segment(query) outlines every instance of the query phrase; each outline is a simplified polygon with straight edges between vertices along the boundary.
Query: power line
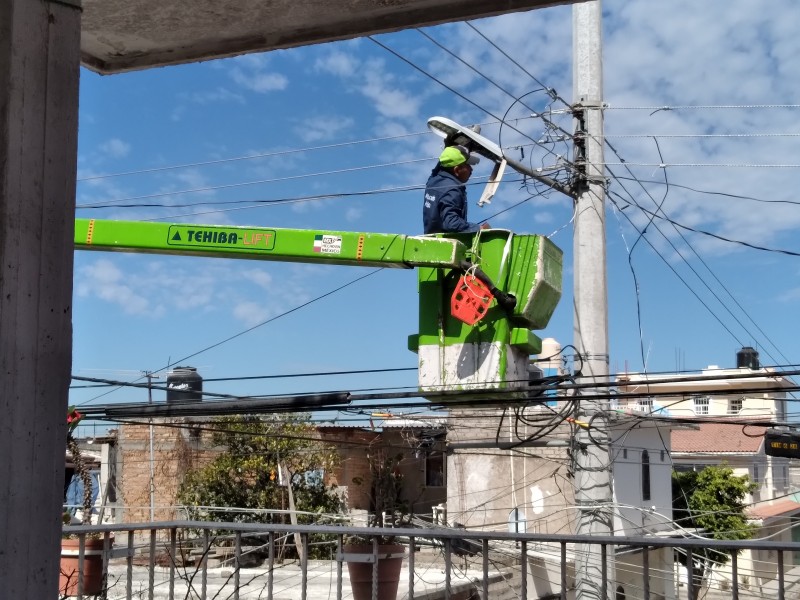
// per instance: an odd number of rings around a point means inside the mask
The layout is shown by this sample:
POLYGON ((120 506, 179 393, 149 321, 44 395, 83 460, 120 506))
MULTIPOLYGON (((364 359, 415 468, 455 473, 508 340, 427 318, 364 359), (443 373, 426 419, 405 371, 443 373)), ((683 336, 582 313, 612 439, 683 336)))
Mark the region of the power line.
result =
POLYGON ((557 100, 569 108, 571 105, 558 95, 555 89, 547 86, 541 81, 526 69, 517 61, 470 22, 466 20, 465 24, 505 57, 522 71, 535 82, 545 90, 546 90, 553 100, 557 100))
POLYGON ((797 257, 800 256, 800 252, 776 248, 772 248, 761 246, 748 242, 727 237, 704 230, 686 225, 672 219, 666 216, 660 216, 634 203, 637 208, 643 212, 655 218, 663 220, 679 228, 730 243, 744 246, 756 250, 780 254, 797 257))
MULTIPOLYGON (((759 203, 778 204, 800 205, 800 201, 777 199, 765 199, 752 196, 709 190, 699 189, 688 185, 671 182, 669 186, 677 188, 684 189, 701 194, 737 199, 754 201, 759 203)), ((664 181, 640 179, 634 176, 628 177, 617 175, 614 179, 621 180, 635 181, 641 184, 651 184, 664 185, 664 181)))
MULTIPOLYGON (((313 173, 286 176, 282 177, 225 184, 165 192, 133 196, 122 199, 117 199, 102 203, 96 203, 93 208, 118 204, 120 202, 153 198, 174 196, 184 194, 210 191, 270 183, 277 183, 306 178, 357 172, 372 169, 387 168, 430 161, 433 157, 360 166, 313 173)), ((75 208, 83 208, 83 205, 79 205, 75 208)))
POLYGON ((666 134, 662 133, 652 134, 603 134, 602 139, 629 138, 649 138, 680 139, 685 138, 692 139, 697 138, 701 139, 714 138, 769 138, 792 137, 800 137, 800 133, 791 133, 783 132, 781 133, 732 133, 724 134, 720 133, 704 134, 666 134))
POLYGON ((373 138, 323 145, 244 155, 220 159, 170 165, 122 172, 93 175, 77 178, 78 182, 161 172, 171 170, 208 166, 233 162, 280 156, 291 154, 309 152, 321 150, 334 149, 355 145, 388 141, 424 135, 428 133, 427 131, 420 131, 403 134, 373 138))
MULTIPOLYGON (((277 157, 293 154, 310 152, 322 150, 336 149, 349 146, 389 141, 418 136, 428 135, 430 131, 426 130, 390 136, 377 137, 330 144, 260 153, 255 153, 219 159, 161 166, 114 173, 105 173, 85 176, 77 178, 78 182, 155 173, 172 170, 209 166, 220 164, 264 158, 277 157)), ((496 120, 477 124, 481 126, 488 126, 498 124, 496 120)), ((537 117, 527 116, 514 119, 518 121, 532 119, 537 117)))
POLYGON ((773 168, 777 169, 790 168, 800 168, 800 164, 795 163, 773 164, 739 163, 660 163, 638 162, 606 162, 602 163, 606 166, 638 166, 659 168, 676 167, 701 167, 706 168, 710 167, 719 168, 773 168))
MULTIPOLYGON (((332 295, 383 270, 384 269, 380 268, 371 271, 364 275, 355 278, 337 287, 270 318, 213 344, 170 363, 161 369, 156 370, 163 370, 181 363, 200 354, 222 345, 265 325, 297 311, 332 295)), ((93 398, 81 404, 83 406, 111 392, 110 391, 93 398)))
MULTIPOLYGON (((419 66, 399 53, 379 41, 373 36, 366 36, 374 43, 401 60, 413 68, 434 81, 449 91, 484 113, 501 122, 500 118, 489 110, 459 92, 419 66)), ((543 145, 509 123, 505 124, 524 137, 530 140, 537 145, 543 145)))
MULTIPOLYGON (((228 381, 244 381, 269 379, 300 378, 324 376, 331 376, 361 374, 369 374, 393 372, 417 371, 419 367, 400 367, 396 368, 367 369, 343 371, 313 372, 282 374, 275 374, 251 376, 246 376, 219 378, 203 378, 204 383, 228 381)), ((87 387, 119 386, 121 382, 117 381, 110 381, 105 383, 92 386, 70 386, 70 389, 79 389, 87 387)), ((89 380, 89 378, 84 379, 78 376, 73 375, 71 379, 78 380, 89 380)), ((141 387, 143 384, 137 384, 133 387, 141 387)), ((155 387, 151 389, 159 389, 155 387)))
POLYGON ((656 106, 615 106, 607 104, 604 110, 645 110, 654 111, 687 110, 727 109, 777 109, 784 108, 795 109, 800 108, 800 104, 761 104, 739 105, 676 105, 672 106, 668 105, 656 106))
MULTIPOLYGON (((715 298, 728 312, 745 332, 752 337, 752 335, 744 325, 733 313, 732 311, 712 289, 705 280, 699 274, 685 258, 682 254, 662 231, 656 226, 656 230, 662 235, 681 258, 715 298)), ((760 332, 766 336, 768 341, 775 346, 773 342, 769 338, 754 321, 733 296, 726 286, 722 283, 706 262, 702 258, 689 241, 678 231, 681 238, 687 246, 695 255, 698 258, 708 271, 717 281, 734 301, 737 305, 756 327, 760 332)), ((650 221, 648 225, 652 223, 659 209, 663 214, 663 209, 661 209, 661 205, 657 205, 657 210, 655 213, 647 210, 634 200, 632 195, 627 190, 624 186, 621 186, 631 198, 632 202, 644 212, 650 215, 650 221)), ((665 182, 667 186, 665 194, 665 199, 669 189, 668 179, 666 181, 666 170, 665 173, 665 182)), ((607 144, 618 157, 619 155, 616 150, 608 141, 607 144)), ((639 184, 648 196, 652 199, 649 193, 639 181, 639 184)), ((645 227, 640 234, 640 239, 648 227, 645 227)), ((632 174, 629 168, 626 167, 627 171, 632 174)), ((717 316, 717 320, 721 322, 721 321, 717 316)), ((667 218, 665 214, 663 218, 667 218)), ((644 363, 644 357, 642 359, 644 363)))
MULTIPOLYGON (((723 283, 684 235, 677 228, 676 231, 686 245, 733 301, 736 305, 749 320, 786 361, 786 358, 773 342, 759 326, 723 283)), ((686 264, 715 298, 747 334, 754 338, 752 333, 739 320, 733 312, 711 288, 669 239, 657 226, 656 228, 686 264)), ((663 214, 665 219, 675 225, 666 215, 662 207, 669 190, 669 183, 666 170, 664 170, 664 182, 666 186, 664 196, 661 203, 657 205, 656 212, 650 212, 643 208, 626 189, 624 185, 620 184, 622 188, 626 191, 635 205, 650 216, 649 226, 656 217, 659 211, 663 214)), ((655 204, 655 201, 643 184, 634 178, 645 193, 655 204)), ((619 153, 609 141, 605 142, 618 158, 622 159, 619 153)), ((657 140, 654 140, 659 153, 659 157, 664 160, 657 140)), ((647 228, 647 225, 640 234, 640 240, 647 228)), ((632 171, 626 166, 628 173, 633 176, 632 171)), ((609 170, 612 176, 616 177, 613 171, 609 170)), ((644 356, 641 357, 644 365, 644 356)), ((643 345, 641 345, 642 351, 643 355, 643 345)))

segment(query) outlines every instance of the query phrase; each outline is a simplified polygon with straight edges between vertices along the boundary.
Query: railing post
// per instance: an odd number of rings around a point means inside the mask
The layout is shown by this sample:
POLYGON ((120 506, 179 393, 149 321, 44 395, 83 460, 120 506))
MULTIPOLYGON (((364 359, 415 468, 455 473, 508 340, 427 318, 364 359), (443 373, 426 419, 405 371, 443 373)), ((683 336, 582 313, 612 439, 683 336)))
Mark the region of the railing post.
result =
POLYGON ((242 535, 240 531, 235 532, 235 546, 234 576, 234 581, 233 600, 239 600, 240 575, 241 553, 241 547, 242 535))
POLYGON ((451 579, 452 557, 451 550, 452 552, 452 539, 446 538, 444 541, 444 546, 445 554, 444 552, 445 566, 445 589, 444 600, 450 600, 451 596, 451 579))
POLYGON ((109 584, 109 562, 112 543, 111 532, 105 532, 104 536, 102 568, 103 570, 103 582, 102 586, 103 594, 107 595, 109 584))
POLYGON ((649 556, 649 548, 645 546, 642 549, 643 580, 643 600, 650 600, 650 589, 649 556))
POLYGON ((150 552, 149 561, 149 585, 148 596, 149 600, 153 600, 154 596, 155 578, 155 571, 156 541, 156 529, 150 529, 150 543, 149 548, 150 552))
POLYGON ((336 600, 342 600, 342 587, 343 567, 342 563, 343 545, 343 535, 337 535, 337 546, 335 558, 336 562, 336 600))
POLYGON ((601 571, 602 595, 602 600, 608 600, 608 580, 607 557, 608 548, 606 544, 601 544, 601 571))
POLYGON ((527 600, 527 542, 522 540, 521 545, 521 566, 520 564, 521 572, 521 600, 527 600))
POLYGON ((126 580, 126 600, 132 600, 133 563, 134 543, 134 530, 129 530, 127 538, 126 567, 127 582, 126 580))
POLYGON ((82 600, 84 587, 84 568, 86 545, 86 534, 79 534, 79 545, 78 568, 78 574, 77 597, 78 600, 82 600))
POLYGON ((784 558, 782 550, 778 550, 778 592, 778 600, 785 600, 785 592, 784 569, 784 558))
POLYGON ((562 541, 560 545, 561 563, 561 600, 567 600, 567 569, 566 546, 566 542, 562 541))
POLYGON ((378 556, 379 550, 378 548, 379 544, 378 537, 373 537, 373 557, 372 570, 371 593, 372 600, 378 600, 378 556))
POLYGON ((487 537, 482 540, 482 551, 483 585, 483 594, 481 600, 489 600, 489 585, 488 581, 489 553, 489 541, 487 537))
POLYGON ((203 552, 201 562, 201 600, 206 600, 207 594, 208 564, 208 555, 210 552, 210 533, 208 529, 204 527, 203 534, 204 543, 203 546, 203 552))
POLYGON ((732 569, 731 573, 732 577, 732 600, 738 600, 739 595, 738 584, 738 555, 736 551, 731 551, 731 557, 732 569))
POLYGON ((694 600, 694 588, 693 565, 693 554, 691 548, 686 548, 686 559, 687 581, 687 600, 694 600))
POLYGON ((170 529, 170 557, 169 580, 169 600, 174 600, 175 578, 175 569, 178 558, 177 555, 177 531, 174 527, 170 529))
POLYGON ((268 557, 268 579, 267 583, 268 597, 271 600, 273 595, 274 577, 275 546, 275 533, 270 531, 268 539, 269 546, 268 557))
POLYGON ((308 575, 307 571, 308 567, 308 562, 309 542, 307 533, 304 532, 300 534, 302 548, 298 548, 300 555, 301 581, 301 600, 306 600, 307 596, 308 575))
POLYGON ((409 536, 409 557, 408 561, 409 567, 408 594, 407 596, 408 600, 414 600, 414 578, 415 568, 414 564, 415 556, 415 536, 409 536))

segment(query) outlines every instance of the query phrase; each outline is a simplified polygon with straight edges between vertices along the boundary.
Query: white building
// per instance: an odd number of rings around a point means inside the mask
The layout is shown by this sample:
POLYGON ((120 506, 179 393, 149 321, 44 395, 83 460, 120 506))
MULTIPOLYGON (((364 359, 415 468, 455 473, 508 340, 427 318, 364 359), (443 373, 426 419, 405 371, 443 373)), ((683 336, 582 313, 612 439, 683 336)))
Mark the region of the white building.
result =
MULTIPOLYGON (((787 458, 767 456, 764 451, 764 436, 767 426, 741 424, 787 420, 787 389, 795 385, 790 379, 758 364, 758 352, 746 346, 737 353, 737 367, 728 369, 710 366, 698 373, 682 373, 653 375, 630 373, 618 377, 618 390, 623 397, 617 406, 621 409, 635 412, 678 417, 697 417, 699 422, 688 427, 674 428, 671 434, 672 464, 676 470, 699 470, 710 465, 727 465, 738 475, 747 475, 758 487, 747 501, 751 506, 748 514, 760 528, 758 536, 777 541, 800 541, 800 528, 792 526, 792 519, 800 513, 800 504, 795 501, 793 493, 798 487, 798 471, 787 458)), ((760 585, 776 577, 775 557, 744 551, 739 559, 739 584, 760 585)), ((730 571, 724 568, 714 575, 724 588, 724 580, 730 578, 730 571)))

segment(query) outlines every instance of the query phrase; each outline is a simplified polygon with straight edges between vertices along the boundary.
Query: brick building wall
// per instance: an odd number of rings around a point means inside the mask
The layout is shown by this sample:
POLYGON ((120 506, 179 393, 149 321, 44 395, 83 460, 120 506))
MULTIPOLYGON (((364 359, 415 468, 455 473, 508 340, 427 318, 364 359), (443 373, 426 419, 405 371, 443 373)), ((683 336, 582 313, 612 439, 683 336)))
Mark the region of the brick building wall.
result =
MULTIPOLYGON (((211 461, 223 449, 211 447, 210 434, 183 426, 184 419, 154 419, 153 440, 154 519, 158 521, 171 520, 185 517, 175 509, 177 491, 185 475, 189 470, 201 467, 211 461)), ((132 523, 150 521, 150 429, 148 425, 133 425, 128 424, 120 426, 118 441, 118 498, 123 506, 122 521, 132 523)))
MULTIPOLYGON (((380 431, 373 431, 357 428, 321 427, 319 432, 322 439, 336 445, 341 457, 341 463, 328 480, 345 489, 348 509, 369 511, 370 507, 370 499, 369 495, 371 478, 368 450, 372 448, 394 456, 402 455, 398 468, 403 478, 403 486, 401 496, 408 506, 410 512, 415 515, 431 515, 433 506, 446 502, 446 483, 443 475, 441 485, 431 486, 426 479, 427 454, 424 450, 420 452, 417 442, 419 430, 413 429, 384 429, 380 431), (360 479, 361 484, 353 484, 360 479)), ((439 451, 443 450, 444 440, 439 446, 433 450, 439 451)))
MULTIPOLYGON (((403 475, 403 497, 414 514, 430 514, 433 506, 446 501, 446 486, 426 487, 425 455, 417 455, 406 431, 398 430, 371 431, 359 428, 335 427, 320 427, 317 432, 321 440, 334 444, 341 457, 340 465, 332 472, 326 474, 326 483, 341 487, 349 510, 369 510, 370 470, 367 449, 371 444, 381 446, 388 452, 404 455, 398 467, 403 475), (352 481, 361 479, 361 485, 354 485, 352 481)), ((187 472, 201 467, 212 461, 225 448, 212 446, 211 433, 182 426, 183 419, 154 419, 153 453, 154 457, 154 520, 159 521, 183 518, 176 508, 177 491, 187 472)), ((118 439, 117 486, 122 522, 137 523, 150 521, 150 442, 149 425, 125 425, 120 426, 118 439)))

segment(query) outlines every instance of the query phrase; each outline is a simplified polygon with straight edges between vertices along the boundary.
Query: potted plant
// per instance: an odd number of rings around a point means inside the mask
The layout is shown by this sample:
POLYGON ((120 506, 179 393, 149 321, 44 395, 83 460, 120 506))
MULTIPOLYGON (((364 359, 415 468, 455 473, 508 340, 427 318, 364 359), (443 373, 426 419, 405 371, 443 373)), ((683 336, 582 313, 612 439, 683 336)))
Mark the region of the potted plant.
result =
MULTIPOLYGON (((393 536, 349 536, 344 546, 344 559, 347 563, 354 600, 372 600, 373 576, 373 564, 376 559, 378 564, 377 596, 378 600, 392 600, 396 597, 405 549, 403 545, 398 543, 393 536), (377 557, 375 543, 377 537, 377 557)), ((353 478, 354 485, 369 485, 369 511, 367 525, 373 527, 392 527, 400 524, 407 513, 407 504, 401 499, 403 478, 399 465, 403 458, 402 453, 392 454, 384 447, 373 443, 368 447, 369 480, 365 481, 361 478, 353 478)))
MULTIPOLYGON (((81 571, 81 536, 65 533, 62 537, 59 592, 62 596, 74 596, 79 594, 79 583, 82 578, 82 595, 96 595, 102 591, 104 582, 104 566, 105 540, 97 534, 83 535, 83 562, 81 571)), ((84 416, 73 406, 68 409, 67 420, 68 425, 67 438, 67 448, 71 454, 76 473, 82 484, 81 517, 77 524, 90 524, 91 520, 93 504, 92 500, 93 492, 92 478, 84 457, 74 436, 74 431, 84 416)), ((73 524, 73 514, 66 509, 62 515, 62 522, 67 525, 73 524)))

